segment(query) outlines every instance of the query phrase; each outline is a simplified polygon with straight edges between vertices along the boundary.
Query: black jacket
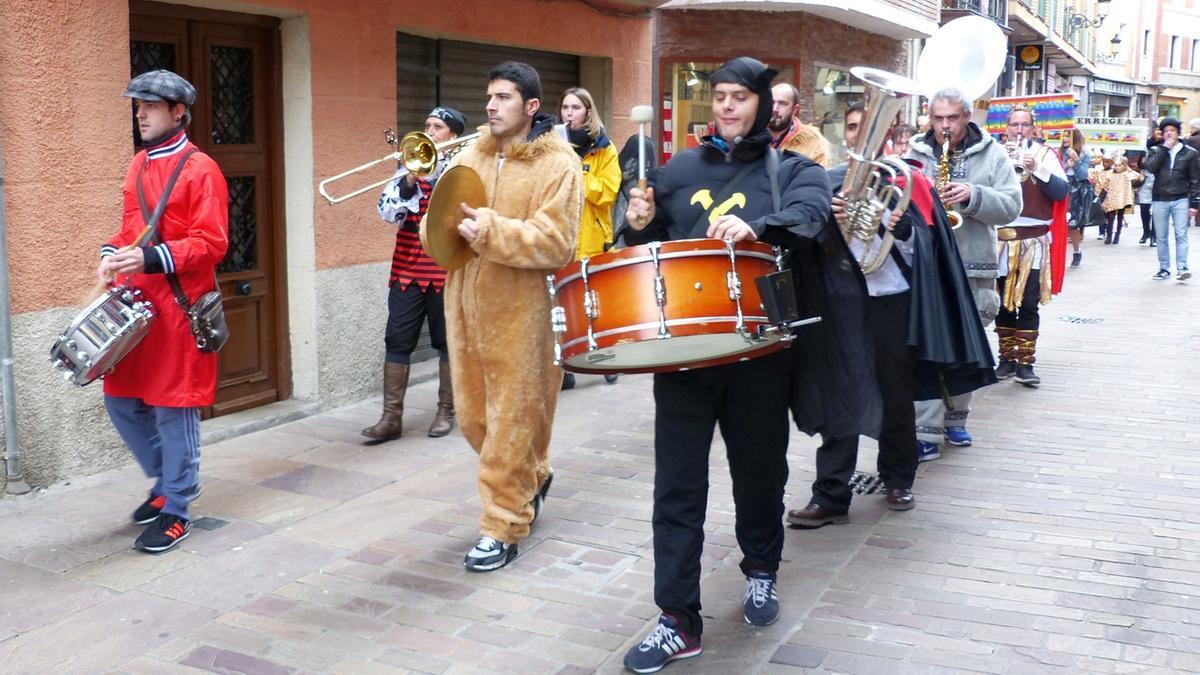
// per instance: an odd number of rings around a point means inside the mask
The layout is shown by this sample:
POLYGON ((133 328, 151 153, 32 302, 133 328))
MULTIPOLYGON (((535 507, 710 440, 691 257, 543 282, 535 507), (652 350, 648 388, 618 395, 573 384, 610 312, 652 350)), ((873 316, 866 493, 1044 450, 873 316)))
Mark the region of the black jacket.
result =
POLYGON ((738 216, 752 227, 758 238, 772 245, 787 245, 790 235, 784 230, 792 230, 791 235, 812 237, 823 226, 828 216, 831 195, 824 169, 806 158, 790 153, 781 158, 778 176, 782 210, 774 212, 766 159, 767 142, 754 137, 744 140, 727 153, 722 147, 723 141, 714 137, 705 137, 704 145, 676 154, 669 163, 648 174, 648 183, 655 191, 656 217, 642 231, 626 230, 625 240, 630 246, 657 240, 664 241, 705 237, 709 222, 698 222, 726 185, 749 164, 754 166, 742 179, 724 205, 711 205, 727 214, 738 216))
POLYGON ((763 242, 784 247, 796 287, 797 303, 802 317, 821 316, 820 322, 798 328, 790 349, 793 358, 791 408, 797 427, 808 434, 825 433, 838 437, 878 432, 882 408, 874 378, 873 361, 864 338, 865 282, 830 214, 831 194, 824 168, 795 153, 783 153, 779 167, 780 211, 774 212, 766 163, 769 132, 742 141, 729 153, 716 140, 707 137, 703 146, 681 152, 647 178, 655 190, 656 216, 643 231, 626 230, 626 243, 635 245, 651 241, 704 237, 708 222, 699 223, 706 197, 715 201, 727 183, 748 164, 754 165, 733 193, 742 195, 727 212, 745 219, 763 242))
POLYGON ((1200 208, 1200 152, 1179 140, 1180 149, 1175 159, 1174 168, 1170 166, 1169 153, 1164 145, 1156 145, 1150 149, 1144 162, 1144 168, 1155 176, 1152 197, 1153 201, 1171 201, 1186 197, 1189 201, 1189 208, 1200 208))

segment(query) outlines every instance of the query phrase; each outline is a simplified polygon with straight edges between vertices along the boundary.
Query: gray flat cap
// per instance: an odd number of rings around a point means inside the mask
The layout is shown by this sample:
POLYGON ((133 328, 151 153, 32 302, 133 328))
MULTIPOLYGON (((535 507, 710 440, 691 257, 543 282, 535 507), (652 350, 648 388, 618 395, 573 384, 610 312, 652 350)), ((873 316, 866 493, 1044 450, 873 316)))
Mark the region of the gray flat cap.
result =
POLYGON ((164 70, 155 70, 138 75, 131 80, 122 96, 132 98, 153 101, 168 101, 182 103, 189 107, 195 104, 196 96, 196 91, 193 85, 185 79, 172 71, 164 70))

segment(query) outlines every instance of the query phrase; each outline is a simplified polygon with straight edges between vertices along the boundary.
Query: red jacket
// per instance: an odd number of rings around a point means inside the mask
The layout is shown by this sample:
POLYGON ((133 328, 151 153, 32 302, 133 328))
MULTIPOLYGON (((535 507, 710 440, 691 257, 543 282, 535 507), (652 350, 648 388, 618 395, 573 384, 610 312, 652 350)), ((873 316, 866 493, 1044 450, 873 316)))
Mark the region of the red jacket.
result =
MULTIPOLYGON (((202 354, 196 346, 184 310, 177 304, 164 273, 144 273, 127 280, 153 304, 156 314, 146 338, 117 365, 104 381, 104 393, 111 396, 141 398, 149 405, 171 407, 195 407, 213 404, 217 377, 217 354, 202 354)), ((215 267, 224 257, 228 244, 228 195, 226 181, 216 163, 206 154, 193 152, 175 184, 157 228, 159 246, 144 248, 149 269, 173 270, 192 303, 203 293, 213 290, 215 267)), ((102 255, 108 255, 133 242, 145 227, 135 187, 140 173, 148 208, 152 213, 170 175, 186 151, 196 147, 181 132, 168 141, 138 153, 130 163, 123 189, 124 207, 121 230, 102 247, 102 255)))

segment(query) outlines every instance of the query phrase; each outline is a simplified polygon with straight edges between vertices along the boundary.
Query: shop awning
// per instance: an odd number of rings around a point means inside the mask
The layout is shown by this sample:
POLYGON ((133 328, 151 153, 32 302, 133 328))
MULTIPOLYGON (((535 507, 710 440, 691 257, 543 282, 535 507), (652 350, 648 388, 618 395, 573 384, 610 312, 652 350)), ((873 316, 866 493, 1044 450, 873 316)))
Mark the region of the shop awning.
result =
POLYGON ((804 12, 832 20, 858 29, 896 39, 911 39, 929 37, 939 28, 936 17, 930 18, 914 12, 901 9, 894 4, 877 0, 672 0, 660 6, 662 10, 682 9, 697 10, 737 10, 767 12, 804 12))

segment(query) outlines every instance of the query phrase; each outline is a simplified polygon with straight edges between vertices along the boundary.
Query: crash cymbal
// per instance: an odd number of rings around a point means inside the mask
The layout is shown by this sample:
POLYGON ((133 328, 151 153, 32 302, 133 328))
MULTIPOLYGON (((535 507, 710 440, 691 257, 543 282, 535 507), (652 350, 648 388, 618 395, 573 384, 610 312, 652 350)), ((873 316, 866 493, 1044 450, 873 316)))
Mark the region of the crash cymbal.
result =
POLYGON ((457 226, 465 217, 460 207, 461 202, 475 208, 486 206, 486 196, 480 176, 470 167, 459 165, 450 167, 438 181, 429 200, 425 224, 427 252, 438 264, 448 270, 454 270, 465 266, 475 255, 469 244, 458 232, 457 226))

